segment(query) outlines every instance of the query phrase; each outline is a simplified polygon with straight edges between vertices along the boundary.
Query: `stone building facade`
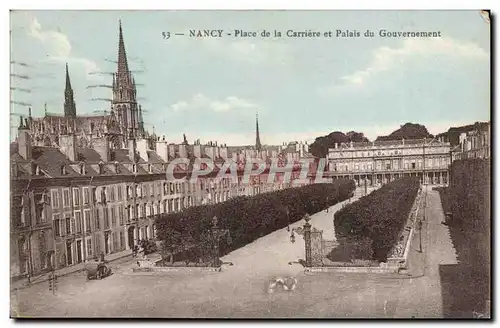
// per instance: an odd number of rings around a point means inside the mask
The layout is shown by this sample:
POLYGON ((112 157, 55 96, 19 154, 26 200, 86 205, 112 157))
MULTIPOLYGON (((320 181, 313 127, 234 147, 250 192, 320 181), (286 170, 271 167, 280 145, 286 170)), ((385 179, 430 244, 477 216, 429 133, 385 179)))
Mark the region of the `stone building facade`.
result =
POLYGON ((450 144, 439 140, 421 139, 417 140, 363 142, 337 145, 335 148, 329 149, 328 158, 329 167, 328 172, 329 177, 334 178, 350 177, 356 181, 357 185, 371 185, 381 185, 404 176, 417 176, 424 184, 447 184, 449 179, 448 170, 451 160, 450 144))
MULTIPOLYGON (((307 155, 301 147, 270 147, 261 145, 257 122, 256 145, 249 147, 228 147, 210 143, 202 146, 199 141, 190 146, 186 140, 181 144, 169 143, 163 138, 148 134, 143 127, 141 108, 137 102, 135 82, 128 68, 121 23, 119 33, 118 68, 113 77, 113 100, 109 115, 79 117, 67 66, 64 99, 64 115, 47 114, 40 118, 28 117, 20 121, 17 140, 11 144, 11 227, 10 231, 11 253, 11 277, 21 277, 77 264, 101 254, 109 254, 131 249, 140 239, 155 238, 155 218, 161 214, 178 212, 189 206, 222 202, 237 196, 249 196, 290 187, 293 183, 284 180, 284 174, 278 173, 273 182, 268 183, 266 174, 253 175, 247 183, 242 178, 243 169, 249 158, 259 158, 270 164, 271 158, 279 159, 280 163, 297 162, 307 155), (169 163, 178 158, 192 159, 197 158, 212 158, 217 164, 231 158, 238 164, 237 178, 219 178, 214 174, 202 176, 192 182, 168 181, 166 171, 169 163)), ((188 175, 191 168, 179 166, 174 172, 188 175)), ((292 171, 292 179, 299 179, 299 173, 292 171)))
POLYGON ((489 123, 484 127, 475 129, 471 131, 460 134, 459 139, 459 144, 453 152, 453 160, 463 159, 480 158, 485 159, 490 158, 491 154, 491 124, 489 123))

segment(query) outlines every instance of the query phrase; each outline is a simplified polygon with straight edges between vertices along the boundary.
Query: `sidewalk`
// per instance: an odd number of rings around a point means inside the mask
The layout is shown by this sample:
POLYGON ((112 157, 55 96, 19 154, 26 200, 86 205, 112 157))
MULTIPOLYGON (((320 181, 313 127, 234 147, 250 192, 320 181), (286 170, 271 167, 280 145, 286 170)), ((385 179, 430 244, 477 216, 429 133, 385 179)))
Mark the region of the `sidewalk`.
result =
MULTIPOLYGON (((14 282, 10 282, 10 291, 27 288, 32 285, 47 281, 52 271, 36 276, 30 278, 31 282, 29 285, 27 278, 21 279, 14 282)), ((81 263, 59 269, 53 272, 59 277, 65 276, 83 271, 85 268, 85 262, 81 263)), ((132 257, 132 250, 126 250, 108 255, 104 258, 107 262, 111 262, 128 257, 132 257)))

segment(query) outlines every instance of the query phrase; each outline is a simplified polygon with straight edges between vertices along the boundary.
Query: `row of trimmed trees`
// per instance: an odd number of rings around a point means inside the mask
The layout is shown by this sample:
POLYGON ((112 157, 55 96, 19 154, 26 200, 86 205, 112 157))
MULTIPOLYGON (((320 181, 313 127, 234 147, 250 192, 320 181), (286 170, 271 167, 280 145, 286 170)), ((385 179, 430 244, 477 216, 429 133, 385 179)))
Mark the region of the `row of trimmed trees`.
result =
POLYGON ((221 256, 241 247, 265 235, 282 228, 303 218, 306 213, 315 213, 351 197, 355 187, 354 180, 340 179, 331 183, 315 184, 266 193, 251 197, 245 196, 236 197, 222 203, 190 207, 181 212, 160 215, 156 222, 158 240, 162 242, 163 254, 170 254, 171 262, 175 261, 173 254, 177 254, 175 260, 193 259, 193 261, 206 260, 211 256, 210 250, 214 243, 212 219, 215 215, 218 219, 217 229, 227 232, 220 238, 219 251, 221 256))
POLYGON ((417 177, 406 177, 394 181, 367 195, 355 202, 347 205, 335 213, 334 227, 337 238, 346 238, 355 242, 357 240, 361 243, 371 245, 369 252, 365 252, 364 259, 369 260, 386 261, 388 254, 392 248, 398 241, 421 185, 417 177))

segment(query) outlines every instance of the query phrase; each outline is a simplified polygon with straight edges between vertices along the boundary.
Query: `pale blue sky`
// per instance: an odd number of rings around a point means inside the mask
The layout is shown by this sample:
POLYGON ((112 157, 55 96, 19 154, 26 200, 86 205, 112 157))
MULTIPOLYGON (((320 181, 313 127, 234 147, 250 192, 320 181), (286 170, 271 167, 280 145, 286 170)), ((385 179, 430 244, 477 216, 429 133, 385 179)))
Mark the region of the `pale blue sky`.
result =
MULTIPOLYGON (((425 124, 432 133, 444 132, 448 127, 490 119, 490 26, 477 11, 254 11, 35 11, 31 12, 12 12, 11 17, 12 42, 11 60, 26 63, 32 66, 11 65, 12 73, 30 76, 29 80, 16 78, 11 82, 15 87, 30 89, 31 93, 13 90, 12 100, 31 104, 34 116, 43 116, 45 101, 49 112, 63 112, 64 64, 68 61, 78 114, 91 113, 97 109, 109 109, 109 103, 91 98, 111 98, 110 88, 86 88, 91 85, 112 84, 110 75, 88 73, 115 72, 118 38, 118 19, 122 20, 125 43, 131 69, 143 71, 135 74, 140 102, 145 110, 146 127, 166 136, 169 141, 181 141, 184 132, 190 142, 197 138, 231 144, 253 144, 255 140, 255 113, 258 109, 262 143, 273 144, 296 139, 307 140, 336 130, 364 132, 370 139, 389 133, 406 122, 425 124), (442 39, 363 38, 337 39, 250 38, 242 39, 226 36, 221 39, 202 40, 179 36, 163 41, 162 32, 188 33, 189 29, 223 29, 227 32, 239 29, 258 31, 314 30, 320 32, 339 29, 360 31, 386 29, 393 31, 441 31, 442 39)), ((14 105, 13 111, 27 114, 27 107, 14 105)))

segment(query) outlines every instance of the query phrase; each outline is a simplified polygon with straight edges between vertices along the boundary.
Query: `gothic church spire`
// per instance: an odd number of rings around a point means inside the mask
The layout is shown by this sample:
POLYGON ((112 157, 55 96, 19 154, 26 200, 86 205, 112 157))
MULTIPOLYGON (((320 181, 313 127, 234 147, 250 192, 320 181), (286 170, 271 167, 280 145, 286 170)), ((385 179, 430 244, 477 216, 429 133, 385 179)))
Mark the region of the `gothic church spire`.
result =
POLYGON ((64 111, 64 115, 67 117, 76 117, 76 106, 75 104, 73 90, 71 84, 69 74, 68 65, 66 62, 66 81, 65 92, 64 111))
POLYGON ((259 152, 260 151, 262 147, 260 139, 259 127, 258 118, 258 112, 256 115, 256 148, 259 152))

